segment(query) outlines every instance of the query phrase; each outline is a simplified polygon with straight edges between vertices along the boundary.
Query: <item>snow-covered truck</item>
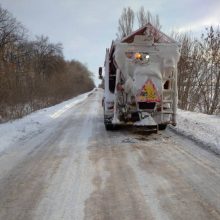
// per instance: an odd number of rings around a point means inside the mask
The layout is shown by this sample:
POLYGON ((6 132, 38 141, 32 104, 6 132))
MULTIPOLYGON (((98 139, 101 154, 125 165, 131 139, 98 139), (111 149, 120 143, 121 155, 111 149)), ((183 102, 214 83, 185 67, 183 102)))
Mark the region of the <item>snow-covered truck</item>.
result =
MULTIPOLYGON (((160 31, 149 23, 143 27, 134 32, 120 41, 113 41, 110 49, 106 49, 106 53, 104 65, 104 94, 103 98, 104 118, 104 122, 106 130, 110 130, 119 125, 129 125, 138 126, 157 131, 160 129, 165 129, 168 124, 176 125, 177 97, 177 65, 179 58, 179 44, 173 39, 160 31)), ((99 71, 100 78, 102 78, 102 69, 100 66, 99 71)))

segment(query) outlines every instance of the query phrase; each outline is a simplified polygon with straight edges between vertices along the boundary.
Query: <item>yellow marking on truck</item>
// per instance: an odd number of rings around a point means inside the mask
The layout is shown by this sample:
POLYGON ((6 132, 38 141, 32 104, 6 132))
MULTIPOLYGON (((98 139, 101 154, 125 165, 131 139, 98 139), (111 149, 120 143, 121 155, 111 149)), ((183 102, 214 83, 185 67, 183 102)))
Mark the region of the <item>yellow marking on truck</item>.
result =
POLYGON ((147 82, 145 83, 137 97, 139 103, 140 102, 158 102, 160 101, 160 97, 154 84, 152 81, 153 80, 148 79, 150 80, 145 81, 147 82))

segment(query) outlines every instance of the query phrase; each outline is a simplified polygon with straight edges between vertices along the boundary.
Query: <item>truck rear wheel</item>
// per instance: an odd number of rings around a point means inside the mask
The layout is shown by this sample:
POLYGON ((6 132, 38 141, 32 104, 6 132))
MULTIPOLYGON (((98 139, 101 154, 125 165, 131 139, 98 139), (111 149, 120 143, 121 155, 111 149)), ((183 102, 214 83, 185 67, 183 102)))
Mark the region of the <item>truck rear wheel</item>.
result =
POLYGON ((114 125, 112 124, 105 124, 105 128, 107 131, 114 130, 114 125))
POLYGON ((165 130, 167 126, 167 124, 159 124, 158 126, 159 130, 165 130))

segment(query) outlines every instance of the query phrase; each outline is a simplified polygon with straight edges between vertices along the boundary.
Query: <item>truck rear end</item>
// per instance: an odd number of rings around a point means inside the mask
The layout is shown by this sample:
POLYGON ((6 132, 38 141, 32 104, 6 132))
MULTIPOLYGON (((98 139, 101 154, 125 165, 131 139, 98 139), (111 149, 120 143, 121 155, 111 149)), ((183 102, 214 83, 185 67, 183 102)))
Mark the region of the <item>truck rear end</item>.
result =
POLYGON ((179 57, 179 47, 176 41, 155 29, 152 25, 148 24, 119 42, 113 42, 110 49, 106 50, 105 64, 104 89, 104 97, 103 101, 104 113, 104 122, 107 130, 112 129, 118 125, 131 125, 156 130, 166 128, 167 124, 176 124, 177 96, 177 64, 179 57))

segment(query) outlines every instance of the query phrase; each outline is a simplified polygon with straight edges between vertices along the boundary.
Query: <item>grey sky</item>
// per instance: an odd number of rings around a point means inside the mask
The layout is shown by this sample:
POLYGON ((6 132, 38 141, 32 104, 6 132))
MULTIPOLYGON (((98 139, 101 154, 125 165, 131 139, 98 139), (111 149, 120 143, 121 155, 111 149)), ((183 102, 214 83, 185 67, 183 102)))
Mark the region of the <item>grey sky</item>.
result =
POLYGON ((116 36, 118 21, 123 7, 129 6, 136 11, 143 5, 145 10, 149 10, 154 14, 159 14, 163 32, 169 32, 173 29, 184 31, 190 30, 199 32, 206 25, 214 24, 215 25, 220 24, 220 0, 132 0, 111 0, 107 1, 99 0, 0 0, 2 7, 8 9, 30 32, 30 36, 41 35, 47 35, 53 43, 62 42, 64 49, 64 55, 67 60, 75 59, 87 64, 88 68, 97 76, 98 67, 103 65, 106 47, 110 46, 111 42, 116 36))

